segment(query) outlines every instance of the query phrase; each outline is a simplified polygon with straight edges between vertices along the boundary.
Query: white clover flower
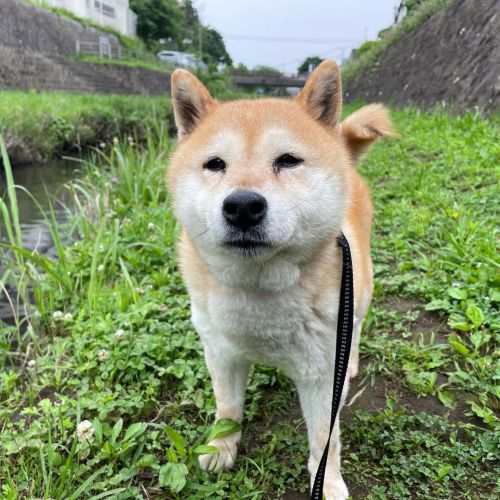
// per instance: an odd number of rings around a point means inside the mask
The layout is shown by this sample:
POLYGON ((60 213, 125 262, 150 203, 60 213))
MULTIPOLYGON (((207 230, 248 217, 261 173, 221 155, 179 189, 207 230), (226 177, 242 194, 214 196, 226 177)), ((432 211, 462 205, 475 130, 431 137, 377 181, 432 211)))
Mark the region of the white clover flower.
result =
POLYGON ((144 288, 140 287, 136 287, 135 289, 136 293, 140 294, 140 295, 144 294, 144 288))
POLYGON ((151 222, 149 223, 148 224, 148 229, 150 230, 154 230, 155 228, 155 224, 151 222))
POLYGON ((28 361, 27 365, 29 369, 31 369, 35 367, 36 365, 36 361, 33 359, 32 359, 28 361))
POLYGON ((99 146, 102 150, 103 149, 106 147, 106 143, 102 142, 99 144, 99 146))
POLYGON ((97 271, 100 272, 102 272, 104 270, 105 266, 102 264, 101 264, 97 267, 97 271))
POLYGON ((109 359, 109 352, 104 349, 100 349, 98 353, 98 360, 102 362, 103 361, 107 361, 105 360, 109 359))
POLYGON ((124 338, 125 334, 124 330, 122 329, 117 329, 114 335, 117 340, 120 340, 124 338))
POLYGON ((84 420, 78 424, 76 432, 77 432, 77 436, 79 441, 87 441, 91 439, 94 433, 94 429, 91 422, 88 420, 84 420))
POLYGON ((58 320, 63 318, 63 316, 64 316, 62 311, 54 311, 52 316, 54 320, 58 320))
POLYGON ((100 244, 98 248, 100 252, 103 252, 105 250, 105 246, 102 244, 100 244))
POLYGON ((116 147, 119 143, 119 139, 117 137, 113 137, 113 143, 116 147))
POLYGON ((63 318, 65 319, 63 320, 69 321, 73 320, 73 315, 70 313, 66 313, 63 318))

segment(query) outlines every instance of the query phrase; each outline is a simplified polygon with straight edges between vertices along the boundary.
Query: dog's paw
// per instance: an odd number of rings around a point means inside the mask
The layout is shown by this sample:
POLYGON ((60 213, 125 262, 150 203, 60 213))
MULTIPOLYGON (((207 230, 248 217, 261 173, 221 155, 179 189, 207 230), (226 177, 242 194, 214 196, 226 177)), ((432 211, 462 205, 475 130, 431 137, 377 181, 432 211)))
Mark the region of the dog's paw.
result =
POLYGON ((212 471, 218 471, 222 469, 229 469, 233 466, 236 459, 237 451, 237 444, 241 436, 241 432, 237 432, 221 438, 218 438, 208 443, 209 446, 213 446, 219 449, 219 453, 199 455, 199 465, 203 470, 212 471))
POLYGON ((325 500, 347 500, 349 496, 348 490, 346 485, 341 476, 337 480, 331 481, 326 480, 323 487, 323 492, 325 500))

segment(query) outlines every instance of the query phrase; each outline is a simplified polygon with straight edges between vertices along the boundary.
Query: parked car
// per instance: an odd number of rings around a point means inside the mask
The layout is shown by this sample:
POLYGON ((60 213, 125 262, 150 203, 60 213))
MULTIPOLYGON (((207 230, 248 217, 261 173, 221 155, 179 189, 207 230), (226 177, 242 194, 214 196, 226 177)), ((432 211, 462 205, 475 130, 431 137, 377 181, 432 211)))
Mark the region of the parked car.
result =
POLYGON ((195 54, 168 50, 164 50, 156 54, 157 58, 161 61, 176 67, 183 67, 189 69, 197 69, 203 71, 207 71, 208 69, 207 65, 195 54))

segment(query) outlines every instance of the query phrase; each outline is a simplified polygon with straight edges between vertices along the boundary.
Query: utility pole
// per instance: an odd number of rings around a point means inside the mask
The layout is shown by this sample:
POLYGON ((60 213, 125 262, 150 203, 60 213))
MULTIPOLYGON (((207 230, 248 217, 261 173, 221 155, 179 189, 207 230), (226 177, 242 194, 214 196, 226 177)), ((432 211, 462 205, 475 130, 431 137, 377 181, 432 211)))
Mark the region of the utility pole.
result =
POLYGON ((202 35, 201 26, 201 22, 200 25, 198 27, 198 37, 199 47, 199 51, 200 63, 202 60, 203 50, 202 35))

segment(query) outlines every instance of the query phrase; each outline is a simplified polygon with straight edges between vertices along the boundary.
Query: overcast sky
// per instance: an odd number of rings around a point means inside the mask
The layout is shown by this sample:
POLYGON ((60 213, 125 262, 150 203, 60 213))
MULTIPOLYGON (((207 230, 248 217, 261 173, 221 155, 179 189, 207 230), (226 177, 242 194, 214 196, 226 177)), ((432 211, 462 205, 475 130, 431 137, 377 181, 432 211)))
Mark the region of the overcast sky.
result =
POLYGON ((223 33, 228 50, 236 64, 241 62, 251 68, 260 64, 270 65, 286 72, 295 72, 298 65, 309 55, 318 55, 335 59, 340 62, 342 53, 347 56, 350 48, 355 48, 366 39, 374 39, 378 32, 391 24, 397 0, 194 0, 194 4, 198 9, 202 21, 223 33), (261 38, 266 40, 247 39, 246 37, 261 38))

